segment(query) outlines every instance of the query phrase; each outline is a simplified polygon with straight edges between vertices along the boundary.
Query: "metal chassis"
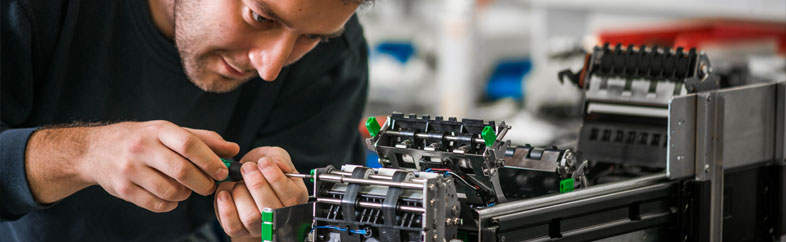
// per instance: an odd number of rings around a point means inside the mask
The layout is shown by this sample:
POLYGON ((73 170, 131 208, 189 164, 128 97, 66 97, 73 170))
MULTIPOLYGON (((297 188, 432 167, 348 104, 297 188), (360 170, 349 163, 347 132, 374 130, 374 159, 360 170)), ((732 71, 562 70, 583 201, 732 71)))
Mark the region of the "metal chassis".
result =
MULTIPOLYGON (((724 196, 724 180, 729 176, 749 172, 767 173, 767 182, 754 182, 765 194, 751 192, 759 204, 769 205, 770 213, 763 216, 768 227, 756 228, 757 240, 786 241, 786 81, 723 89, 674 97, 669 104, 669 138, 666 173, 581 189, 570 193, 552 195, 500 204, 476 211, 474 215, 478 221, 477 233, 478 241, 588 241, 653 228, 662 228, 661 239, 668 241, 722 241, 724 237, 724 201, 732 199, 724 196)), ((738 228, 727 228, 729 232, 738 228)))

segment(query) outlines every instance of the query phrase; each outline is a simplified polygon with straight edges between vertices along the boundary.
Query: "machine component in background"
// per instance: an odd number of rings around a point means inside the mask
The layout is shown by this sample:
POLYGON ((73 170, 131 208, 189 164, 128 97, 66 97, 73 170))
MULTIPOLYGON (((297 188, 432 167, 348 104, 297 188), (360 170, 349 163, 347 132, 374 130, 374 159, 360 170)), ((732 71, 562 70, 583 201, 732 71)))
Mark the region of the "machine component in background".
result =
POLYGON ((675 49, 631 45, 624 47, 618 43, 613 49, 607 44, 601 47, 595 47, 592 53, 586 56, 584 67, 576 73, 566 70, 559 73, 560 81, 568 80, 582 89, 585 94, 583 108, 583 121, 577 149, 582 151, 583 158, 593 161, 638 165, 646 167, 665 168, 666 164, 668 106, 671 98, 683 94, 718 89, 720 85, 718 76, 712 74, 712 69, 706 55, 693 49, 686 51, 682 48, 675 49))
MULTIPOLYGON (((502 141, 505 135, 511 127, 502 122, 499 126, 494 121, 485 122, 481 120, 448 118, 424 116, 418 117, 412 114, 406 116, 399 113, 393 113, 381 128, 375 119, 370 119, 367 126, 372 137, 366 140, 368 148, 377 152, 380 164, 384 167, 413 169, 419 171, 442 172, 453 175, 456 179, 458 192, 471 207, 485 207, 489 205, 508 201, 501 184, 499 172, 501 168, 519 169, 544 173, 548 176, 555 177, 553 187, 557 188, 562 180, 577 178, 576 186, 586 186, 583 169, 577 161, 577 157, 569 150, 562 150, 555 148, 536 148, 528 145, 522 146, 511 145, 510 141, 502 141)), ((529 186, 535 184, 520 184, 529 186)))

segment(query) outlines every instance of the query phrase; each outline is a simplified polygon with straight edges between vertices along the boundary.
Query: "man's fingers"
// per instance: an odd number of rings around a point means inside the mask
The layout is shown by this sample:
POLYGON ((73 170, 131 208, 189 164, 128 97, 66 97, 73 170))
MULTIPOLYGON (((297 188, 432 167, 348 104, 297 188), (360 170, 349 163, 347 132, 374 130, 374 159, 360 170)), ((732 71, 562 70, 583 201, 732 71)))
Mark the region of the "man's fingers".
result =
POLYGON ((178 154, 166 148, 160 148, 159 152, 151 152, 156 155, 151 157, 146 161, 148 165, 170 177, 177 181, 196 193, 206 196, 213 193, 215 181, 200 170, 195 165, 178 154))
POLYGON ((262 157, 267 157, 272 160, 278 163, 283 171, 286 173, 292 173, 296 172, 295 166, 291 163, 291 158, 287 152, 283 149, 279 147, 259 147, 252 150, 247 154, 243 157, 249 157, 254 160, 249 161, 256 161, 262 157))
POLYGON ((224 140, 219 134, 213 131, 207 130, 198 129, 184 128, 198 137, 220 157, 232 157, 236 155, 239 151, 239 145, 236 143, 224 140))
POLYGON ((258 163, 259 169, 267 182, 271 186, 281 202, 285 206, 290 206, 302 203, 307 200, 307 190, 301 178, 293 178, 291 179, 283 173, 281 167, 268 158, 266 157, 261 157, 258 163))
POLYGON ((144 171, 139 174, 150 174, 145 176, 135 176, 131 177, 131 181, 162 200, 173 202, 178 202, 187 199, 191 193, 191 191, 178 182, 154 169, 149 167, 142 167, 144 171))
POLYGON ((237 211, 235 203, 229 192, 223 190, 216 193, 217 199, 217 214, 222 227, 227 234, 231 237, 235 237, 248 235, 248 232, 245 227, 240 220, 237 211))
POLYGON ((130 183, 126 183, 124 184, 115 186, 116 196, 124 199, 138 206, 157 213, 169 212, 177 207, 177 202, 166 201, 159 198, 137 185, 130 183))
POLYGON ((251 236, 257 237, 261 235, 261 212, 257 207, 252 196, 249 191, 243 183, 237 183, 232 192, 232 197, 234 200, 238 216, 239 214, 239 219, 251 236))
POLYGON ((267 182, 258 168, 257 164, 253 162, 245 162, 241 168, 241 171, 243 176, 243 180, 251 195, 257 207, 258 211, 260 211, 265 208, 279 208, 283 206, 276 194, 267 182))
POLYGON ((228 170, 218 156, 197 136, 186 130, 175 125, 162 125, 158 135, 159 140, 166 146, 189 160, 211 177, 216 180, 224 180, 228 174, 228 170))

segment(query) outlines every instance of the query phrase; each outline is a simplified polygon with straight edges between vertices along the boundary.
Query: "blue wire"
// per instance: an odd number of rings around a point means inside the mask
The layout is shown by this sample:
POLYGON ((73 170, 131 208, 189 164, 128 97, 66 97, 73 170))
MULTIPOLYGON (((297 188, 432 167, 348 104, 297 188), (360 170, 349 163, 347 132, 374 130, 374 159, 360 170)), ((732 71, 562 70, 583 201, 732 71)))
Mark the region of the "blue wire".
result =
POLYGON ((427 169, 426 168, 425 172, 431 172, 431 168, 427 169))
POLYGON ((315 229, 325 229, 323 228, 333 229, 341 231, 348 231, 351 233, 359 234, 364 235, 368 232, 367 231, 363 229, 357 230, 348 230, 346 229, 333 226, 315 226, 317 227, 312 227, 312 231, 315 229))

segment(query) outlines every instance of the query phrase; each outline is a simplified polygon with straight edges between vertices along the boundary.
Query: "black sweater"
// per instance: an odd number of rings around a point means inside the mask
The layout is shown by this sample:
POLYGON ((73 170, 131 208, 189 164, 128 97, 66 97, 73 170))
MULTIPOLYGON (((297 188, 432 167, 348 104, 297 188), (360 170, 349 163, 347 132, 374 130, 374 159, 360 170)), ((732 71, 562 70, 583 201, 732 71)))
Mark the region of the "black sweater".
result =
POLYGON ((240 157, 252 148, 263 146, 281 146, 289 152, 298 170, 304 172, 316 167, 363 161, 363 149, 357 129, 366 99, 367 85, 367 48, 356 16, 350 20, 342 37, 321 44, 295 64, 285 68, 274 82, 251 80, 232 92, 221 94, 203 92, 188 80, 184 73, 174 44, 162 36, 154 27, 146 0, 2 0, 2 29, 0 82, 0 241, 172 241, 190 233, 204 224, 215 220, 211 198, 193 194, 172 212, 156 214, 112 196, 97 186, 89 187, 55 204, 40 205, 32 198, 25 173, 24 156, 28 138, 37 127, 75 122, 168 120, 181 126, 216 131, 229 141, 237 142, 241 148, 240 157))

